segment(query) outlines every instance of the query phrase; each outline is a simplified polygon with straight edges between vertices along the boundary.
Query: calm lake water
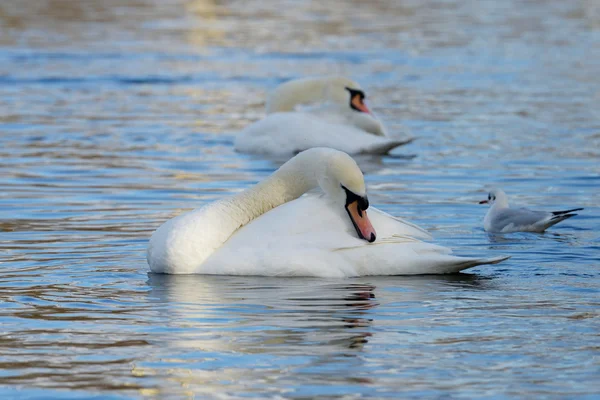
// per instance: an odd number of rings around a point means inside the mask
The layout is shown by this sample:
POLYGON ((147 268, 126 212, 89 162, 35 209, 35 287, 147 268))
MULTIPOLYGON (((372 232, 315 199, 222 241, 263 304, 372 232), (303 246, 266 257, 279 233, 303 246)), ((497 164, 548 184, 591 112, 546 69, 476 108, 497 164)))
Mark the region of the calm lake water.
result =
POLYGON ((597 1, 358 1, 336 2, 241 0, 210 1, 114 0, 107 1, 3 0, 0 7, 0 392, 2 398, 304 398, 599 398, 600 390, 600 6, 597 1), (150 233, 169 217, 247 187, 264 178, 284 161, 236 154, 231 147, 235 132, 263 115, 265 93, 287 79, 330 73, 349 75, 367 88, 369 106, 382 117, 392 134, 417 136, 418 140, 386 157, 361 158, 372 205, 432 230, 437 242, 454 248, 457 254, 480 256, 513 255, 509 261, 450 276, 364 278, 341 280, 149 275, 144 253, 150 233), (492 185, 504 188, 515 204, 549 210, 585 206, 584 211, 545 234, 487 235, 481 227, 486 208, 477 204, 492 185))

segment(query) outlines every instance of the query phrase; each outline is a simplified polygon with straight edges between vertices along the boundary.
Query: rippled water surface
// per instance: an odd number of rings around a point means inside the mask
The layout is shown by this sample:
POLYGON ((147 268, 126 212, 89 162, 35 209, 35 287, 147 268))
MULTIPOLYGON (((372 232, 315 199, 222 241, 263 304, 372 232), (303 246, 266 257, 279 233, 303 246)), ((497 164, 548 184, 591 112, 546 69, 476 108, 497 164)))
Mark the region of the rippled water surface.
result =
POLYGON ((600 393, 600 161, 600 3, 594 1, 296 1, 126 0, 122 1, 4 0, 0 5, 0 395, 4 398, 214 398, 424 398, 593 398, 600 393), (267 176, 284 161, 236 154, 231 147, 235 132, 263 115, 265 93, 287 79, 328 73, 348 74, 367 88, 369 103, 395 135, 414 135, 418 140, 386 157, 360 158, 372 204, 431 230, 437 241, 464 255, 513 255, 509 261, 451 276, 367 278, 341 280, 183 276, 149 275, 144 253, 149 235, 164 219, 246 187, 267 176), (585 206, 584 211, 545 234, 486 235, 481 226, 486 209, 476 204, 491 186, 503 186, 515 204, 550 210, 585 206))

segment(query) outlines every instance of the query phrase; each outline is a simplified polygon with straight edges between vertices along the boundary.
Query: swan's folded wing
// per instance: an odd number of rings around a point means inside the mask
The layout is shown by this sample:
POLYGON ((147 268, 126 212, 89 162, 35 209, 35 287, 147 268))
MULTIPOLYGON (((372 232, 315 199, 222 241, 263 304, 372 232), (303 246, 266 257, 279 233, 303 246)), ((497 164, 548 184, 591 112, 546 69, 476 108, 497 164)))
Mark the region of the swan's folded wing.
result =
POLYGON ((485 264, 495 264, 510 258, 505 256, 486 258, 463 257, 452 255, 450 250, 444 247, 424 242, 409 243, 391 242, 376 242, 368 246, 342 250, 338 252, 348 263, 352 263, 356 276, 371 275, 412 275, 457 273, 466 269, 485 264))
POLYGON ((432 236, 424 229, 401 218, 393 216, 378 209, 372 207, 368 209, 368 214, 374 227, 376 227, 378 238, 389 237, 403 235, 425 240, 431 240, 432 236))
POLYGON ((343 277, 367 275, 399 275, 453 273, 476 265, 497 262, 501 259, 489 259, 467 258, 453 256, 448 248, 422 241, 418 238, 430 238, 426 231, 414 225, 373 208, 368 208, 367 213, 377 233, 377 239, 373 244, 359 238, 343 207, 335 209, 325 196, 307 195, 277 207, 254 220, 237 231, 195 273, 243 275, 343 277))

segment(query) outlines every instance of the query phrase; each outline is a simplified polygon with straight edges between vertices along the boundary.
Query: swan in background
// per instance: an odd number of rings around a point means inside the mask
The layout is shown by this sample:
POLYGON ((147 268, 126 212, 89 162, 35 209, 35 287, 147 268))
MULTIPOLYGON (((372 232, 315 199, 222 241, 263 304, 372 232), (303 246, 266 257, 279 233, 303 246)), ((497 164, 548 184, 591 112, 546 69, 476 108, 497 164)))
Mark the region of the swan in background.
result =
POLYGON ((481 264, 498 263, 507 257, 484 259, 452 256, 450 249, 420 241, 431 238, 426 231, 412 224, 369 207, 363 175, 354 160, 343 152, 326 148, 314 148, 303 152, 291 159, 264 181, 240 193, 207 205, 169 220, 156 230, 150 239, 147 258, 151 271, 156 273, 285 276, 347 277, 366 275, 390 275, 452 273, 481 264), (325 194, 300 196, 318 186, 325 194))
POLYGON ((289 81, 276 88, 267 99, 266 106, 267 117, 245 128, 236 138, 234 144, 236 151, 263 154, 294 154, 312 147, 330 147, 352 154, 385 154, 394 148, 411 142, 414 138, 404 139, 389 138, 383 125, 364 103, 365 93, 356 82, 346 78, 337 76, 308 78, 289 81))
POLYGON ((583 210, 583 208, 577 208, 568 210, 548 212, 544 211, 536 211, 525 208, 519 208, 517 209, 509 207, 507 195, 500 189, 495 189, 489 192, 487 199, 479 202, 479 204, 490 204, 491 206, 484 219, 484 229, 489 232, 503 233, 518 232, 532 232, 541 233, 550 227, 566 219, 576 216, 573 212, 583 210))

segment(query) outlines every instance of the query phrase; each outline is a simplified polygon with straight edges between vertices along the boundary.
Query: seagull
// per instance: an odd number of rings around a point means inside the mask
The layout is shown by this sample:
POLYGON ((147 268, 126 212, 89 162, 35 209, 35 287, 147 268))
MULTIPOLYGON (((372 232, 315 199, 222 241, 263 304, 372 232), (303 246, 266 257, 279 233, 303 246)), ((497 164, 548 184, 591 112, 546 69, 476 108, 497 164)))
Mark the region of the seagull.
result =
POLYGON ((566 219, 576 216, 573 212, 583 210, 583 208, 577 208, 568 210, 551 212, 530 210, 525 208, 509 208, 507 195, 500 189, 495 189, 489 192, 487 200, 480 201, 479 204, 489 204, 491 206, 484 219, 484 227, 485 231, 498 233, 521 232, 534 232, 541 233, 550 227, 566 219))

